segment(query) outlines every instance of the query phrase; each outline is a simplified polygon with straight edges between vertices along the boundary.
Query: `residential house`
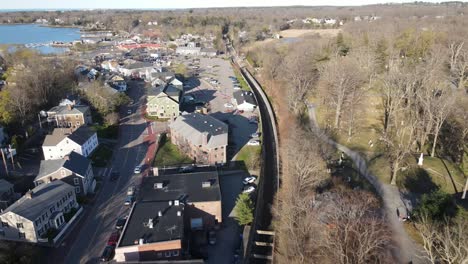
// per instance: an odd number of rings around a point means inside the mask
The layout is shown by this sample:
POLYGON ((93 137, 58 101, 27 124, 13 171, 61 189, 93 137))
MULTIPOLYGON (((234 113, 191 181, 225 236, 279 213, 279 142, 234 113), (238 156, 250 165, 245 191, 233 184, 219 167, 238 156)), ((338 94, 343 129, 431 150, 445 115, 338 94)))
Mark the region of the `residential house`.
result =
POLYGON ((189 47, 181 46, 176 48, 176 54, 185 55, 194 55, 196 56, 201 55, 201 48, 199 47, 189 47))
POLYGON ((71 94, 69 95, 68 95, 60 101, 59 106, 64 106, 71 105, 73 106, 78 105, 82 105, 80 97, 76 95, 71 94))
POLYGON ((77 128, 83 125, 88 125, 92 124, 92 120, 90 108, 89 106, 75 105, 68 105, 64 106, 56 106, 47 111, 48 122, 54 122, 57 127, 77 128))
POLYGON ((125 92, 127 89, 127 84, 125 80, 121 76, 117 75, 112 75, 106 80, 106 84, 108 85, 119 92, 125 92))
POLYGON ((85 195, 93 192, 96 184, 90 160, 79 154, 73 151, 62 159, 50 160, 41 160, 39 172, 34 181, 36 186, 55 180, 61 180, 75 187, 75 192, 80 195, 85 195))
POLYGON ((111 72, 118 72, 120 67, 119 63, 117 61, 113 60, 102 61, 101 66, 102 68, 111 72))
POLYGON ((222 164, 226 163, 226 149, 228 142, 228 126, 224 123, 210 116, 197 113, 184 113, 169 125, 172 143, 178 146, 182 151, 184 153, 194 159, 197 163, 206 164, 222 164))
POLYGON ((139 202, 134 204, 132 208, 127 222, 123 230, 115 251, 115 258, 117 262, 130 261, 135 261, 180 260, 185 255, 184 248, 186 245, 184 233, 184 220, 185 215, 184 210, 185 206, 182 203, 170 201, 152 201, 148 202, 139 202))
POLYGON ((14 192, 14 185, 11 183, 3 179, 0 179, 0 209, 3 210, 7 208, 9 206, 15 201, 19 198, 17 193, 14 192))
POLYGON ((242 111, 251 112, 255 110, 257 106, 253 93, 249 91, 245 91, 239 90, 233 93, 233 103, 237 108, 237 109, 242 111))
MULTIPOLYGON (((41 238, 45 238, 49 229, 53 229, 60 231, 66 224, 64 214, 75 208, 79 208, 73 186, 58 180, 37 186, 7 208, 0 214, 1 227, 0 228, 0 239, 27 242, 36 243, 41 241, 41 238)), ((47 238, 42 241, 47 241, 47 238)))
POLYGON ((147 112, 149 116, 155 116, 159 118, 176 118, 179 114, 179 104, 182 93, 181 89, 179 89, 175 86, 171 84, 167 85, 163 85, 151 88, 148 93, 147 98, 147 112))
POLYGON ((73 151, 87 158, 97 147, 99 143, 98 144, 97 132, 88 127, 82 126, 74 131, 68 128, 55 128, 52 133, 46 136, 42 146, 44 157, 45 160, 62 159, 73 151))
POLYGON ((121 67, 119 70, 124 76, 131 76, 135 77, 144 78, 150 74, 152 69, 154 68, 153 63, 147 62, 134 62, 136 63, 129 64, 121 67))

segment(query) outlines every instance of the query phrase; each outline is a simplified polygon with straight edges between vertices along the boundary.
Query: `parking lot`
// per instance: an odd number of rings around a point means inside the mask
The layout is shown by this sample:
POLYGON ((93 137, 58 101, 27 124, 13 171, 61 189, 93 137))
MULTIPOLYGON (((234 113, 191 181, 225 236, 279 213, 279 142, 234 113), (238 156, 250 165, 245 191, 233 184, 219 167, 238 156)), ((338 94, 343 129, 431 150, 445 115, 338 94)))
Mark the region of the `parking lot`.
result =
POLYGON ((182 109, 184 111, 191 112, 196 111, 196 106, 204 103, 208 103, 206 109, 208 114, 228 124, 230 129, 229 134, 229 150, 228 157, 233 158, 239 151, 250 139, 250 135, 258 130, 258 123, 248 121, 253 116, 259 116, 258 111, 241 113, 232 106, 232 102, 235 84, 232 79, 235 75, 233 70, 229 61, 218 58, 200 58, 198 62, 191 59, 182 60, 188 68, 199 73, 199 77, 193 77, 187 80, 184 84, 184 90, 185 96, 191 97, 196 103, 189 104, 184 102, 182 109), (198 68, 195 71, 192 67, 198 68))

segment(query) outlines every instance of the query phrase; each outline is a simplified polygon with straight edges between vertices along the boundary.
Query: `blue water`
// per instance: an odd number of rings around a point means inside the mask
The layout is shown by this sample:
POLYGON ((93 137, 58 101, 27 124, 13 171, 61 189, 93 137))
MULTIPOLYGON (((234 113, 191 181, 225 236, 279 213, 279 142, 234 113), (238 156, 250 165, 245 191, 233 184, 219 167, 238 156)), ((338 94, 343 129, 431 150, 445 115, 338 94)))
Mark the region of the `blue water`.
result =
MULTIPOLYGON (((56 28, 48 27, 32 24, 26 24, 24 25, 0 25, 0 44, 27 44, 50 43, 54 41, 68 42, 81 39, 79 29, 73 28, 56 28)), ((34 47, 42 53, 59 53, 69 50, 66 48, 59 48, 47 46, 34 47)))

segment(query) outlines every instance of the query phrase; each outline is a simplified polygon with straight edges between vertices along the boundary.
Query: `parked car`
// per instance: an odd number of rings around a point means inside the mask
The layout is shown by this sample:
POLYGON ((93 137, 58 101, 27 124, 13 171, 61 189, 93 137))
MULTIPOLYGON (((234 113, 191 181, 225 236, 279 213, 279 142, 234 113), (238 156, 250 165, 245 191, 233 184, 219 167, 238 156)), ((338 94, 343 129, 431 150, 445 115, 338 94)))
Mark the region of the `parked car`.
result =
POLYGON ((241 87, 237 86, 233 86, 235 87, 232 89, 237 90, 241 90, 241 87))
POLYGON ((210 245, 215 245, 216 243, 216 232, 212 230, 208 232, 208 240, 210 245))
POLYGON ((252 146, 258 146, 260 145, 260 141, 258 140, 249 140, 247 143, 247 145, 252 146))
POLYGON ((128 206, 132 204, 134 199, 133 195, 127 195, 126 199, 125 200, 124 205, 127 205, 128 206))
POLYGON ((251 193, 255 191, 255 187, 253 186, 248 186, 244 188, 243 193, 251 193))
POLYGON ((133 196, 135 191, 135 187, 134 186, 130 186, 127 191, 127 195, 132 195, 133 196))
POLYGON ((114 246, 116 245, 120 236, 120 235, 119 231, 117 231, 112 233, 108 240, 107 245, 114 246))
POLYGON ((123 216, 125 217, 120 217, 117 221, 115 227, 118 230, 124 229, 123 228, 126 222, 127 218, 127 216, 123 216))
POLYGON ((127 114, 132 114, 132 110, 130 109, 128 109, 127 114))
POLYGON ((179 173, 186 173, 193 172, 195 170, 195 166, 191 165, 187 165, 189 166, 184 166, 180 168, 179 169, 179 173))
POLYGON ((244 177, 243 184, 246 185, 251 184, 255 182, 256 178, 257 177, 249 176, 245 178, 244 177))
POLYGON ((114 252, 114 247, 112 246, 106 246, 106 247, 103 252, 100 259, 102 262, 106 262, 111 260, 114 252))
POLYGON ((141 172, 141 165, 139 165, 135 167, 134 172, 136 174, 142 173, 141 172))
POLYGON ((115 171, 111 173, 111 179, 110 177, 111 181, 114 181, 118 179, 120 175, 119 174, 119 173, 115 171))
POLYGON ((256 133, 253 133, 249 136, 252 138, 256 138, 260 137, 261 134, 258 132, 254 132, 256 133))
POLYGON ((234 107, 233 104, 229 103, 225 103, 224 106, 224 107, 229 108, 233 108, 234 107))

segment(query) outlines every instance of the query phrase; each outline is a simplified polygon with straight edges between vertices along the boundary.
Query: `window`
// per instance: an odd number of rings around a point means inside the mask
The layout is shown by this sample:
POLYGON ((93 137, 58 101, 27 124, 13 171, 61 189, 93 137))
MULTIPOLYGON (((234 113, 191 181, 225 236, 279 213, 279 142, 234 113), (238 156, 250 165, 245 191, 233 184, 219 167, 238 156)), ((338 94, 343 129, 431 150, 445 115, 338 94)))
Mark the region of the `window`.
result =
POLYGON ((75 185, 79 185, 79 179, 78 178, 74 178, 73 180, 75 185))
POLYGON ((179 256, 179 251, 178 250, 174 250, 173 252, 172 250, 172 256, 176 257, 179 256))
POLYGON ((0 229, 0 236, 5 236, 5 231, 2 229, 0 229))
POLYGON ((165 254, 166 259, 167 258, 171 257, 171 252, 170 251, 166 251, 165 254))
POLYGON ((25 233, 21 232, 19 234, 19 238, 21 239, 25 239, 25 233))
POLYGON ((71 197, 72 196, 72 192, 69 192, 68 195, 68 197, 71 197))
POLYGON ((76 193, 80 193, 81 189, 80 191, 80 187, 75 187, 75 191, 76 193))
POLYGON ((158 258, 162 258, 162 252, 158 252, 157 255, 158 258))
POLYGON ((75 115, 75 118, 78 119, 79 117, 79 115, 75 115))
POLYGON ((55 206, 53 206, 50 208, 50 212, 53 213, 55 209, 55 206))
POLYGON ((49 151, 51 151, 53 150, 49 148, 49 151))
POLYGON ((16 224, 17 228, 24 228, 23 223, 18 223, 16 224))
POLYGON ((76 125, 79 126, 80 124, 79 120, 78 122, 77 120, 76 125))
POLYGON ((8 222, 3 222, 2 220, 1 225, 2 223, 2 227, 9 227, 9 226, 8 222))

